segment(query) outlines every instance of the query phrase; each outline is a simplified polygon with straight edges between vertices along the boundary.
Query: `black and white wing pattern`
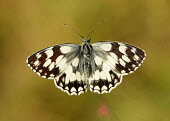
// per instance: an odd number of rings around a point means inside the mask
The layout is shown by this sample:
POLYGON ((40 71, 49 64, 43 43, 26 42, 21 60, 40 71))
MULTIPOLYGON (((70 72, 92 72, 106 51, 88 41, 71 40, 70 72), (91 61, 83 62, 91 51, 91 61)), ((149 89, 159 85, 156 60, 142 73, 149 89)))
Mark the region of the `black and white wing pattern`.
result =
POLYGON ((70 95, 79 95, 86 92, 88 87, 89 87, 92 92, 96 92, 100 94, 107 93, 114 89, 117 85, 121 83, 123 75, 127 75, 135 71, 143 62, 147 54, 142 50, 134 46, 127 44, 119 42, 108 41, 98 42, 91 45, 89 44, 90 40, 83 39, 83 43, 82 46, 75 44, 62 44, 46 48, 35 53, 27 58, 27 63, 30 68, 36 73, 40 76, 49 79, 53 79, 56 86, 63 91, 68 93, 70 95))
POLYGON ((27 63, 30 68, 36 73, 40 76, 44 78, 50 79, 54 79, 55 85, 59 88, 65 92, 66 92, 71 95, 75 94, 76 95, 86 92, 87 88, 86 80, 83 75, 85 74, 81 73, 80 75, 79 63, 79 59, 81 46, 77 44, 61 44, 59 45, 58 45, 46 48, 35 53, 29 57, 27 59, 27 63))
POLYGON ((146 53, 142 50, 134 46, 127 44, 118 42, 108 41, 102 41, 104 42, 99 42, 92 44, 93 50, 92 54, 93 53, 95 65, 95 71, 89 79, 90 90, 93 92, 96 92, 100 94, 107 93, 111 91, 113 89, 119 84, 121 83, 123 74, 124 75, 127 75, 135 71, 143 62, 146 56, 146 53))

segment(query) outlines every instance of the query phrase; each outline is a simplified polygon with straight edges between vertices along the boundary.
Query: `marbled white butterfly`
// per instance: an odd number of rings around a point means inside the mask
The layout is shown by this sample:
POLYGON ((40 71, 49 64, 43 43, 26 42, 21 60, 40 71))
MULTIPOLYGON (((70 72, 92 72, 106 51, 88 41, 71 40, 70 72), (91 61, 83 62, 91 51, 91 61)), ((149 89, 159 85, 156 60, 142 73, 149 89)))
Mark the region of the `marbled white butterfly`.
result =
POLYGON ((109 41, 103 41, 95 43, 91 45, 90 42, 91 39, 87 39, 92 32, 85 38, 80 35, 83 38, 82 45, 75 44, 69 43, 65 44, 61 44, 46 48, 35 53, 29 57, 28 56, 27 62, 28 66, 36 73, 40 76, 44 78, 50 79, 54 79, 55 86, 62 90, 70 95, 79 95, 86 92, 88 87, 89 87, 92 92, 96 92, 100 94, 109 93, 113 89, 119 84, 121 83, 123 75, 127 75, 135 71, 143 62, 146 56, 145 51, 131 45, 119 42, 109 41))

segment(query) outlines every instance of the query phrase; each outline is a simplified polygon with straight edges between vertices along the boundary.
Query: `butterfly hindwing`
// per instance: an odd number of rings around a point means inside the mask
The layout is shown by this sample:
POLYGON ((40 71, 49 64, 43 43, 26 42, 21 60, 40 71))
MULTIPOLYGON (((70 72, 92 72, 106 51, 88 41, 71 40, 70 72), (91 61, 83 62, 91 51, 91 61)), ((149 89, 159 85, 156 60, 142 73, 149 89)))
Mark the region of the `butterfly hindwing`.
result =
MULTIPOLYGON (((102 63, 101 66, 99 66, 97 61, 95 61, 95 71, 89 79, 90 90, 93 92, 100 93, 98 94, 108 93, 113 89, 119 84, 121 83, 122 79, 122 75, 119 74, 114 72, 108 64, 103 60, 102 59, 102 63)), ((100 58, 99 56, 98 59, 100 58)))
POLYGON ((66 67, 61 76, 56 77, 54 80, 55 85, 62 90, 70 95, 80 95, 81 93, 85 93, 87 90, 87 81, 84 75, 84 73, 81 73, 80 66, 80 61, 79 54, 79 56, 78 56, 72 60, 72 62, 66 67))

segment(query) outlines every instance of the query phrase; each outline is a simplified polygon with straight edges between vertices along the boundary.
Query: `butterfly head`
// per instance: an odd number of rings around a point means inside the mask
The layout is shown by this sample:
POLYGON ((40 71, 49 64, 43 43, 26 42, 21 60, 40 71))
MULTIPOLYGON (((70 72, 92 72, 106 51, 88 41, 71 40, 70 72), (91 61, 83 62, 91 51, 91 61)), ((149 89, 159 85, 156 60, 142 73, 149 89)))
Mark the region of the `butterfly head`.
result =
POLYGON ((91 39, 92 38, 83 38, 82 44, 89 44, 91 39))

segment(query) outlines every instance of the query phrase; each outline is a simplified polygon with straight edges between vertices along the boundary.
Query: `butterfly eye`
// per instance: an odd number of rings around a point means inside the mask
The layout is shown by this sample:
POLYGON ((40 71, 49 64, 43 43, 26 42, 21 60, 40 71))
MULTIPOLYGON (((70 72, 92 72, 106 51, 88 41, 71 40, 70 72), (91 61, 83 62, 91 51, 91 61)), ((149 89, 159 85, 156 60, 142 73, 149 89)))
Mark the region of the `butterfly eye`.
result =
POLYGON ((87 43, 90 43, 91 37, 87 40, 87 43))

